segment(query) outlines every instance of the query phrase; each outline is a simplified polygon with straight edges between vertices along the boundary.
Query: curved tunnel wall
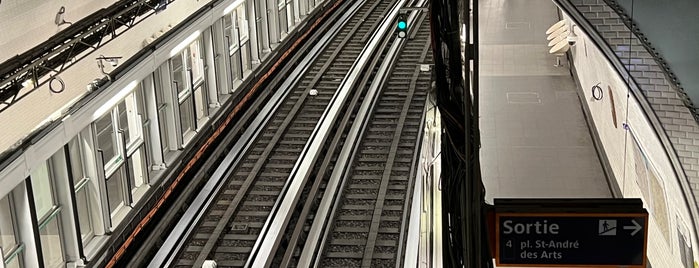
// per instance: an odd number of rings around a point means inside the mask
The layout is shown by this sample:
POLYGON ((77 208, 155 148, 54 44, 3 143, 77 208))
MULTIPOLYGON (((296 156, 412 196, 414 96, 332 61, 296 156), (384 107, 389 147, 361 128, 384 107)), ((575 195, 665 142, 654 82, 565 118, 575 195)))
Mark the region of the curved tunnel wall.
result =
POLYGON ((648 39, 652 45, 668 63, 671 70, 675 73, 689 97, 696 103, 699 99, 699 76, 695 75, 699 67, 699 53, 695 52, 699 44, 699 17, 697 13, 699 9, 699 1, 693 0, 614 0, 625 9, 627 15, 633 15, 633 20, 648 39))
MULTIPOLYGON (((693 227, 692 215, 681 186, 663 144, 656 134, 639 101, 629 90, 626 78, 619 75, 603 53, 585 32, 576 27, 574 31, 578 36, 577 44, 571 48, 570 55, 574 65, 573 72, 578 79, 582 101, 595 127, 594 131, 598 137, 609 164, 610 183, 617 185, 617 197, 641 198, 651 215, 649 222, 648 258, 653 267, 687 267, 687 257, 696 255, 696 231, 693 227), (593 98, 593 86, 596 95, 602 99, 593 98)), ((567 16, 568 23, 573 23, 567 16)))

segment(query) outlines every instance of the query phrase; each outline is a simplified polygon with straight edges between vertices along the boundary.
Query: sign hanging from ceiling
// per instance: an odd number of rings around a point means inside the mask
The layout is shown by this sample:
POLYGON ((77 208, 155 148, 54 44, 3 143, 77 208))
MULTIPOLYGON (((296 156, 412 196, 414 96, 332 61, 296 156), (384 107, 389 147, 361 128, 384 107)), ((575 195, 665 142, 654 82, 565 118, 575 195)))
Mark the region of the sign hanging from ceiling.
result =
POLYGON ((646 249, 648 213, 568 213, 496 212, 495 217, 496 262, 498 266, 537 266, 560 267, 583 266, 608 267, 646 267, 646 249))

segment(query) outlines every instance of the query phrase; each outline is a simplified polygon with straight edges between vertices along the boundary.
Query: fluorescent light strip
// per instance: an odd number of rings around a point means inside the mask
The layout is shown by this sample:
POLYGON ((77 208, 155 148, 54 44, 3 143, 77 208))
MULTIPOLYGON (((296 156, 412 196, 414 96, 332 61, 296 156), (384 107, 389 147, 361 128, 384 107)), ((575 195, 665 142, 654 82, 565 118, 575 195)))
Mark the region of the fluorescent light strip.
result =
POLYGON ((196 31, 189 36, 183 41, 173 48, 170 53, 170 57, 172 57, 179 53, 181 51, 187 46, 200 36, 201 32, 200 31, 196 31))
POLYGON ((124 88, 95 111, 93 114, 92 121, 96 120, 101 117, 119 102, 123 99, 138 85, 138 81, 133 81, 124 88))
POLYGON ((226 15, 228 14, 244 2, 244 0, 237 0, 225 8, 222 15, 226 15))

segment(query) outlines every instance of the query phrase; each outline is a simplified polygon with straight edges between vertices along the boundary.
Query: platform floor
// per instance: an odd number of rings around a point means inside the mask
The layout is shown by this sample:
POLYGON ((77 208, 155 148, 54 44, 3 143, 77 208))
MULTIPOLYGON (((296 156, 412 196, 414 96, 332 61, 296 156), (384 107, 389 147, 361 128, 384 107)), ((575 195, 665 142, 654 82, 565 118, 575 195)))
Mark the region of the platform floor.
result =
POLYGON ((480 0, 480 117, 482 141, 481 158, 483 179, 486 186, 486 199, 491 203, 493 198, 520 197, 554 198, 559 197, 611 197, 611 193, 593 144, 577 93, 577 87, 569 72, 567 62, 563 61, 565 67, 554 67, 555 57, 548 53, 545 31, 558 20, 556 6, 549 0, 480 0))

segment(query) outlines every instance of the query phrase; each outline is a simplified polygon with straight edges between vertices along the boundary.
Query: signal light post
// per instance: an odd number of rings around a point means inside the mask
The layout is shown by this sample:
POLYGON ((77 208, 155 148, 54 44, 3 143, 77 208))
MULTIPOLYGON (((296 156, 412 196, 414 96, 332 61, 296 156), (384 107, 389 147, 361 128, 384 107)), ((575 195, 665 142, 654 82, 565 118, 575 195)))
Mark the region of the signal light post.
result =
POLYGON ((397 23, 398 37, 403 38, 405 38, 407 35, 407 23, 406 16, 403 14, 399 14, 398 17, 397 23))

